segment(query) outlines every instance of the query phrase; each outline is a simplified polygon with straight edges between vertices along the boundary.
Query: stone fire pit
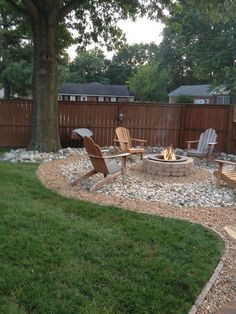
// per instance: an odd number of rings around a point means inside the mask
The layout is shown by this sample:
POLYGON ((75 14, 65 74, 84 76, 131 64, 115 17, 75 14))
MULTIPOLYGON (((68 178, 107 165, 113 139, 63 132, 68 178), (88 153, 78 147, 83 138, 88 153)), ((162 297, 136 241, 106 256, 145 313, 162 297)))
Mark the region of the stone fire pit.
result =
POLYGON ((165 160, 162 155, 148 155, 143 157, 143 170, 144 172, 152 175, 169 176, 177 176, 175 177, 186 176, 191 175, 194 171, 194 163, 192 158, 184 156, 176 156, 176 160, 165 160))

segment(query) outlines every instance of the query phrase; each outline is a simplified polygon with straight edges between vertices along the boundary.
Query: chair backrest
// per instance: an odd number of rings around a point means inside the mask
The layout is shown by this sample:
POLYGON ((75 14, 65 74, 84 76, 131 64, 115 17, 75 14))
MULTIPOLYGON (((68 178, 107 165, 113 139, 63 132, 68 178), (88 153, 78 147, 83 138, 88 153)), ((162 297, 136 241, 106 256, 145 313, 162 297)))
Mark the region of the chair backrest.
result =
POLYGON ((116 133, 117 139, 120 141, 126 141, 127 143, 127 144, 120 142, 121 149, 124 151, 128 148, 128 149, 131 148, 132 144, 131 146, 131 141, 130 134, 129 130, 123 127, 117 127, 115 131, 116 133))
POLYGON ((102 154, 100 147, 96 144, 94 142, 92 138, 90 137, 84 137, 83 141, 86 151, 89 156, 91 162, 93 166, 95 171, 99 173, 107 174, 109 173, 108 170, 107 166, 102 154))
POLYGON ((200 136, 197 148, 197 150, 201 151, 204 155, 205 154, 208 152, 208 143, 215 142, 216 142, 217 136, 216 131, 214 129, 210 128, 211 129, 206 129, 200 136))

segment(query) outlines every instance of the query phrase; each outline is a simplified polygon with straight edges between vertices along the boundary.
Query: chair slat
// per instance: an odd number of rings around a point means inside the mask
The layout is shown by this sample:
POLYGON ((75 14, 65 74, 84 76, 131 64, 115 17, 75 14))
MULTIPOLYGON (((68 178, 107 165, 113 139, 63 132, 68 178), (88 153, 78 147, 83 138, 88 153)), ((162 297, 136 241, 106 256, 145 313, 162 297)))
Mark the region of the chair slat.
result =
POLYGON ((137 139, 136 140, 136 141, 140 141, 141 147, 137 148, 133 147, 132 142, 130 135, 130 133, 128 129, 123 127, 119 127, 115 129, 116 135, 122 151, 131 153, 132 154, 140 154, 141 160, 144 153, 144 148, 143 146, 145 141, 144 141, 137 139))
POLYGON ((114 178, 119 175, 122 175, 124 184, 126 177, 126 160, 129 153, 124 154, 117 154, 114 156, 103 156, 101 149, 98 145, 94 143, 93 139, 90 137, 84 137, 84 145, 87 153, 89 157, 94 169, 83 175, 70 184, 73 186, 79 182, 97 173, 102 173, 105 177, 99 181, 95 183, 90 187, 90 191, 93 191, 114 178), (107 164, 105 159, 108 158, 113 158, 122 157, 122 165, 115 165, 107 164))

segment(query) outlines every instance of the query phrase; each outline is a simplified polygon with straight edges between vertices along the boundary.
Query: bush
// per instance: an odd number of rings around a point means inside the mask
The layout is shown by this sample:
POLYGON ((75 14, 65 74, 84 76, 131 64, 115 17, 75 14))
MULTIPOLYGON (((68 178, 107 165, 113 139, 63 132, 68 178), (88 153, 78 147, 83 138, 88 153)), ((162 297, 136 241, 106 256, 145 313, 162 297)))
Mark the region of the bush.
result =
POLYGON ((176 97, 176 101, 174 102, 179 103, 193 103, 193 97, 189 95, 180 95, 176 97))

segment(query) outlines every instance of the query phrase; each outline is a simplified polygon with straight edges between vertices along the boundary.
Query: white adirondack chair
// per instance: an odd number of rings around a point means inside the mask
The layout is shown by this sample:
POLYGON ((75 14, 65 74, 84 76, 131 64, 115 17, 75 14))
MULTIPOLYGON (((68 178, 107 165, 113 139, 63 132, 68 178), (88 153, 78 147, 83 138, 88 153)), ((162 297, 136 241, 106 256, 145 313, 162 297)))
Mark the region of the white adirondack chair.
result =
POLYGON ((207 158, 207 162, 213 157, 214 149, 215 145, 219 143, 217 141, 216 143, 217 136, 216 132, 214 129, 210 128, 204 131, 200 136, 199 140, 189 141, 187 141, 187 152, 188 156, 199 157, 205 157, 207 158), (196 149, 192 148, 191 147, 192 144, 196 144, 197 142, 197 147, 196 149))

